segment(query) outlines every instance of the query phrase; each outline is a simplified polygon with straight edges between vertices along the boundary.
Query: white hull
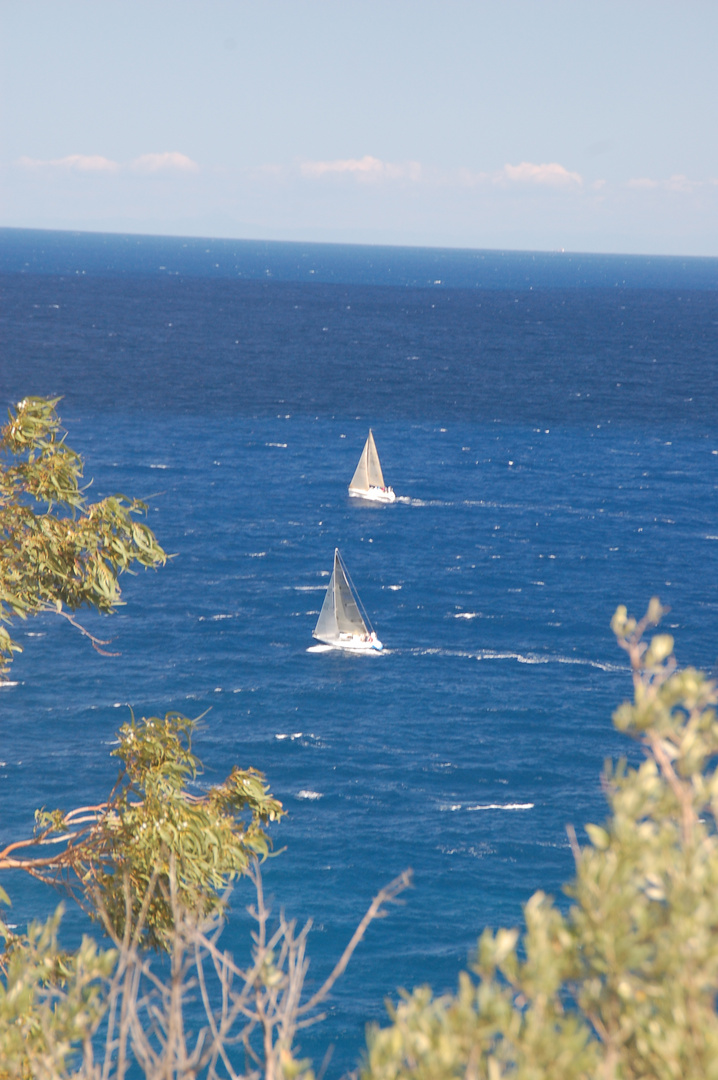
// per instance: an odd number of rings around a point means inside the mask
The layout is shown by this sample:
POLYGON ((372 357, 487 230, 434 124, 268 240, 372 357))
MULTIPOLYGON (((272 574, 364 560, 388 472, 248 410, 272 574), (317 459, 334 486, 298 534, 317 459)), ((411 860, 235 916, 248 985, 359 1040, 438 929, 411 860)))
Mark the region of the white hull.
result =
POLYGON ((350 635, 343 635, 338 639, 316 638, 333 648, 345 651, 358 652, 363 652, 382 651, 384 645, 375 637, 370 640, 365 640, 358 636, 350 635))
POLYGON ((371 487, 367 489, 361 489, 349 487, 348 491, 350 496, 364 499, 368 501, 372 501, 386 503, 392 503, 396 500, 396 496, 392 488, 387 488, 371 487))

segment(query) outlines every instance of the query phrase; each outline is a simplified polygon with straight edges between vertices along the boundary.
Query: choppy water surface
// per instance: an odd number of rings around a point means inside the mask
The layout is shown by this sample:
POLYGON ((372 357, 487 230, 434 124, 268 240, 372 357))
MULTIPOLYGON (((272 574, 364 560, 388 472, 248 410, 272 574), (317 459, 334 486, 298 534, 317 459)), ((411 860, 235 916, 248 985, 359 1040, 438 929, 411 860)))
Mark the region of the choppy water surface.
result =
MULTIPOLYGON (((605 757, 632 751, 612 730, 611 711, 630 690, 630 679, 607 625, 618 602, 642 612, 652 592, 669 604, 679 660, 712 669, 718 653, 718 570, 716 296, 710 288, 655 288, 573 285, 531 287, 530 265, 500 289, 392 286, 357 280, 356 253, 333 260, 333 281, 262 281, 162 273, 127 262, 112 276, 66 245, 59 273, 44 272, 36 235, 24 236, 26 269, 3 274, 3 400, 9 403, 28 393, 60 394, 71 443, 86 456, 93 497, 120 490, 149 500, 151 524, 173 559, 163 571, 125 579, 126 607, 109 621, 87 616, 88 626, 112 633, 120 658, 101 658, 67 626, 39 619, 18 630, 25 652, 14 664, 13 685, 2 690, 2 836, 31 830, 33 809, 99 797, 115 777, 110 754, 115 731, 129 713, 208 712, 196 745, 211 782, 235 762, 263 769, 290 813, 274 835, 284 852, 266 866, 267 889, 289 914, 313 918, 310 979, 323 979, 377 889, 409 865, 416 876, 405 904, 371 929, 333 998, 329 1021, 303 1044, 319 1061, 328 1043, 336 1043, 330 1077, 355 1062, 366 1021, 383 1016, 383 998, 399 985, 450 988, 483 926, 520 921, 522 904, 538 886, 556 894, 572 870, 564 826, 604 817, 599 775, 605 757), (311 635, 338 545, 385 648, 382 655, 357 656, 316 649, 311 635), (392 506, 370 506, 347 497, 346 487, 371 424, 387 478, 401 498, 392 506)), ((8 883, 17 917, 45 914, 56 898, 19 878, 8 883)), ((246 939, 246 886, 239 885, 225 941, 241 953, 246 939)), ((376 281, 387 277, 387 251, 376 253, 376 281)), ((68 936, 85 924, 68 912, 68 936)))

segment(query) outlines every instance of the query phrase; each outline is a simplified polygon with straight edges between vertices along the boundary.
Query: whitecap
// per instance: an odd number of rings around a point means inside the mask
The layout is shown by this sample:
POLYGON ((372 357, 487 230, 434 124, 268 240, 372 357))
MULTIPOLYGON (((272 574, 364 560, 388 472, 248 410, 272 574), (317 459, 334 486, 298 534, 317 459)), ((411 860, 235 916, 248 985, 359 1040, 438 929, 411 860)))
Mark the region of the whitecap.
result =
POLYGON ((150 464, 149 467, 151 469, 156 469, 165 470, 169 468, 169 466, 165 464, 150 464))
POLYGON ((265 550, 260 552, 250 552, 246 555, 251 558, 257 558, 266 557, 267 553, 265 550))
POLYGON ((264 445, 270 447, 287 448, 288 444, 287 443, 269 442, 264 445))
POLYGON ((386 587, 392 591, 399 591, 402 589, 402 585, 390 585, 386 587))
POLYGON ((480 613, 474 612, 462 612, 456 613, 453 617, 457 619, 463 619, 470 620, 475 618, 480 617, 480 613))
POLYGON ((279 733, 275 734, 275 739, 279 740, 283 740, 287 739, 294 740, 301 738, 303 734, 302 732, 297 732, 295 733, 279 733))
POLYGON ((291 587, 296 591, 306 592, 313 591, 326 591, 326 587, 323 583, 318 585, 296 585, 291 587))
POLYGON ((534 803, 508 803, 506 804, 479 804, 465 807, 467 811, 502 810, 526 810, 534 808, 534 803))
POLYGON ((312 790, 302 789, 297 793, 296 798, 300 799, 309 800, 318 800, 322 798, 323 794, 312 790))

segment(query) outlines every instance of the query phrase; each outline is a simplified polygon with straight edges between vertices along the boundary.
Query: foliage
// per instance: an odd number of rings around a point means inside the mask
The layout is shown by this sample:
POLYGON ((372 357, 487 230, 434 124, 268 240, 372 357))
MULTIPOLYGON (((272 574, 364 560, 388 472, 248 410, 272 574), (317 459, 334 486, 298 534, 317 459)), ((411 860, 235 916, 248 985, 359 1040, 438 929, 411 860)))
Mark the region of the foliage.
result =
POLYGON ((526 904, 524 936, 516 930, 484 931, 470 973, 462 974, 456 994, 434 997, 427 986, 413 991, 390 1008, 390 1026, 370 1029, 363 1080, 447 1080, 462 1077, 527 1080, 616 1078, 622 1080, 708 1080, 718 1076, 718 908, 718 726, 716 685, 694 669, 677 670, 671 636, 657 633, 649 643, 642 638, 648 626, 657 624, 664 610, 655 598, 640 623, 619 607, 612 623, 619 645, 629 653, 633 673, 634 702, 622 704, 613 717, 616 727, 640 742, 646 759, 637 767, 607 764, 604 778, 611 815, 603 826, 585 826, 591 844, 580 850, 570 830, 577 875, 567 891, 574 901, 566 916, 541 892, 526 904))
MULTIPOLYGON (((9 422, 0 432, 0 677, 6 674, 14 653, 22 650, 5 628, 15 618, 46 612, 60 613, 73 622, 72 613, 85 606, 110 614, 121 602, 118 575, 135 564, 150 567, 164 563, 166 556, 149 527, 135 518, 147 509, 141 501, 117 495, 91 503, 80 486, 84 467, 81 457, 67 446, 55 408, 59 400, 28 397, 9 412, 9 422)), ((96 646, 107 643, 92 639, 96 646)))
POLYGON ((254 859, 248 871, 256 890, 256 904, 250 910, 256 925, 249 963, 243 968, 218 945, 223 923, 221 908, 202 918, 181 906, 174 861, 171 857, 168 881, 172 921, 169 966, 141 948, 141 933, 126 934, 114 949, 101 952, 86 938, 76 954, 61 954, 56 940, 60 910, 45 925, 32 925, 25 937, 15 937, 0 924, 7 941, 0 985, 0 1080, 123 1080, 139 1067, 146 1080, 218 1080, 227 1077, 238 1080, 314 1080, 309 1061, 297 1058, 297 1034, 325 1018, 319 1011, 373 919, 382 918, 411 880, 407 871, 377 894, 330 974, 314 992, 306 994, 308 921, 300 930, 281 913, 273 927, 264 897, 258 861, 254 859))
POLYGON ((163 719, 152 718, 126 723, 119 732, 119 746, 112 752, 124 763, 110 797, 101 804, 64 811, 37 811, 36 837, 9 845, 0 855, 0 869, 20 868, 45 881, 65 885, 106 928, 116 940, 141 932, 143 941, 151 947, 166 947, 174 923, 169 894, 169 866, 174 864, 179 905, 198 916, 209 914, 222 903, 222 893, 228 883, 247 870, 253 858, 267 856, 270 843, 263 827, 284 815, 281 803, 270 794, 261 772, 235 767, 223 782, 194 793, 187 788, 203 770, 190 745, 195 722, 172 712, 163 719), (42 855, 28 854, 34 848, 42 848, 42 855))
POLYGON ((245 967, 217 946, 221 925, 216 912, 210 919, 198 920, 178 904, 172 869, 170 873, 173 925, 170 975, 157 975, 151 958, 130 947, 121 948, 115 999, 109 994, 111 1017, 126 1016, 125 1023, 114 1021, 107 1026, 108 1043, 119 1050, 118 1058, 134 1057, 148 1080, 161 1077, 214 1080, 224 1076, 246 1080, 313 1080, 310 1061, 298 1058, 297 1035, 325 1018, 319 1011, 373 919, 382 917, 411 880, 407 871, 377 894, 328 977, 312 992, 306 995, 304 986, 309 964, 305 951, 311 922, 300 929, 282 913, 273 925, 264 898, 259 867, 255 862, 249 872, 256 889, 256 904, 249 909, 255 923, 251 956, 245 967))
POLYGON ((0 921, 0 933, 5 940, 5 949, 0 961, 0 1080, 54 1080, 66 1074, 78 1046, 83 1047, 86 1062, 91 1062, 93 1054, 92 1039, 106 1009, 106 990, 117 959, 116 949, 99 950, 92 940, 84 937, 80 948, 73 954, 62 953, 58 947, 57 934, 61 913, 60 909, 44 924, 32 923, 25 935, 13 935, 4 922, 0 921))

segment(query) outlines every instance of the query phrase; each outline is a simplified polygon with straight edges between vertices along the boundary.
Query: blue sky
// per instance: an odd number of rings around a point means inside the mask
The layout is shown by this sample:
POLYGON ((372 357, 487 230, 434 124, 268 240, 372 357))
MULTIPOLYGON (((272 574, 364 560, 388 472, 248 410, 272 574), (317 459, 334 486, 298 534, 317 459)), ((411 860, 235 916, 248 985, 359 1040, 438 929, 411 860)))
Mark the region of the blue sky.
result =
POLYGON ((718 2, 705 0, 313 0, 2 0, 0 7, 0 225, 189 235, 468 247, 718 255, 718 2))

